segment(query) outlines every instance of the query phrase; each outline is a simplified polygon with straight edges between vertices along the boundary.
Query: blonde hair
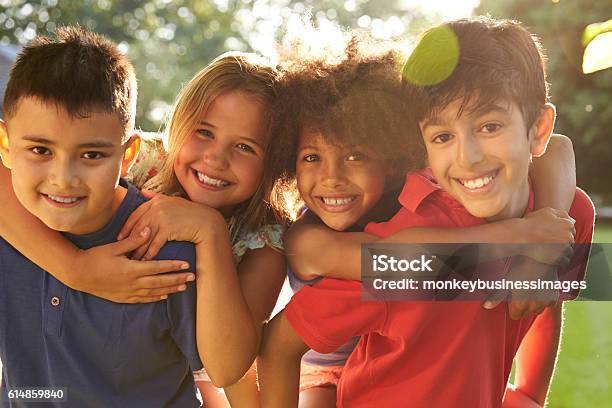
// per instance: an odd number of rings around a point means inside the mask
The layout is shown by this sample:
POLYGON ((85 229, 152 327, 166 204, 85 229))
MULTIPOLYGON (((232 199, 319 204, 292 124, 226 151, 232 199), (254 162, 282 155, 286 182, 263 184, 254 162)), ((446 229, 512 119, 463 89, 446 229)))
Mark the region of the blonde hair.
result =
POLYGON ((235 90, 243 92, 262 104, 266 109, 265 125, 268 143, 266 147, 262 180, 254 195, 248 200, 238 205, 231 219, 230 228, 232 239, 244 228, 253 231, 268 223, 281 222, 280 213, 271 202, 272 190, 275 181, 285 169, 284 163, 271 159, 271 155, 277 151, 273 138, 270 134, 270 112, 276 98, 277 70, 264 59, 256 54, 236 52, 228 52, 219 56, 192 78, 178 94, 166 128, 166 135, 168 139, 168 153, 159 173, 146 184, 147 188, 170 195, 176 195, 188 198, 174 173, 173 164, 179 152, 193 132, 198 122, 218 96, 225 92, 235 90))

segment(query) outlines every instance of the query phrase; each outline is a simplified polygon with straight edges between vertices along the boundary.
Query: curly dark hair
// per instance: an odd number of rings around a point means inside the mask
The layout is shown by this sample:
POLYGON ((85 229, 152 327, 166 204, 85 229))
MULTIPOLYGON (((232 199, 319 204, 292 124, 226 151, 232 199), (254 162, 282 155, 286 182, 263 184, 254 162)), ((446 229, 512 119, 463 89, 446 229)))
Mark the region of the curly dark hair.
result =
MULTIPOLYGON (((363 145, 381 155, 398 177, 393 178, 396 185, 392 186, 387 183, 389 188, 396 188, 406 172, 423 164, 424 154, 422 145, 417 139, 419 135, 417 123, 413 116, 401 83, 401 56, 394 45, 382 47, 364 34, 353 32, 340 59, 336 60, 293 54, 286 55, 279 65, 280 73, 277 89, 277 99, 273 112, 272 125, 273 133, 284 141, 288 167, 285 185, 290 185, 295 176, 296 153, 300 135, 306 130, 319 133, 330 143, 342 146, 351 145, 363 145)), ((293 47, 298 53, 301 47, 293 47)))

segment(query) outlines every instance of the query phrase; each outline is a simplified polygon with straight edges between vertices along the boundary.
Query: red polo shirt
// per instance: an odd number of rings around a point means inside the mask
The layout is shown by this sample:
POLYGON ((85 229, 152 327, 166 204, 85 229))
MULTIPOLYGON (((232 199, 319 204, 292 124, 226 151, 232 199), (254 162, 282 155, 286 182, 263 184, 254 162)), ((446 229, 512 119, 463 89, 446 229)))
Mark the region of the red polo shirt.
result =
MULTIPOLYGON (((353 336, 363 336, 346 364, 338 388, 338 407, 500 407, 514 357, 522 339, 533 322, 533 316, 518 320, 510 319, 506 306, 485 311, 481 302, 362 302, 360 282, 324 279, 314 286, 305 288, 295 295, 285 309, 285 313, 296 332, 311 348, 323 353, 333 351, 353 336)), ((482 224, 484 220, 473 217, 456 201, 436 185, 428 170, 409 174, 399 199, 403 208, 388 222, 368 225, 366 231, 381 236, 386 236, 404 228, 422 226, 464 227, 482 224)), ((585 193, 577 189, 570 214, 576 221, 576 242, 589 243, 592 238, 594 215, 593 205, 585 193)), ((570 266, 584 274, 589 251, 576 254, 570 266)))

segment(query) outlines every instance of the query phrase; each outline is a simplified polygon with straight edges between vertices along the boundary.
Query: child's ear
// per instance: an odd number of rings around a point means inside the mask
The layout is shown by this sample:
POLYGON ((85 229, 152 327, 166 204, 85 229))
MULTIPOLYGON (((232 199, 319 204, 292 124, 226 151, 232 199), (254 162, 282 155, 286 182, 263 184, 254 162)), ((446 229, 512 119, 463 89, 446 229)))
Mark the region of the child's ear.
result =
POLYGON ((9 153, 9 143, 8 132, 6 124, 1 118, 0 121, 0 155, 3 163, 6 168, 11 169, 11 163, 9 153))
POLYGON ((126 146, 122 161, 121 172, 121 177, 126 177, 130 169, 135 162, 138 156, 140 149, 141 139, 138 133, 134 133, 126 143, 126 146))
POLYGON ((546 103, 529 131, 529 137, 531 154, 535 157, 539 157, 544 154, 553 131, 556 115, 556 110, 554 105, 550 103, 546 103))

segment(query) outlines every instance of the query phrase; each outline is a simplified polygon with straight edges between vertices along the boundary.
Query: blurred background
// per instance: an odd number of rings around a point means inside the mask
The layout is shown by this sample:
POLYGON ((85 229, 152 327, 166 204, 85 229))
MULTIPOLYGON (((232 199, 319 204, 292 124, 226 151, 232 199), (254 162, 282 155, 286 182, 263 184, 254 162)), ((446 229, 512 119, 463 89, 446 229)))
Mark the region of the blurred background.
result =
MULTIPOLYGON (((592 196, 600 214, 596 226, 596 242, 612 242, 612 198, 610 175, 612 164, 612 143, 609 139, 612 126, 612 69, 603 69, 610 60, 612 27, 606 21, 612 17, 612 0, 476 0, 454 1, 430 0, 214 0, 207 1, 173 0, 47 0, 36 2, 17 0, 0 0, 0 93, 4 87, 8 70, 19 48, 37 35, 52 32, 57 26, 77 23, 111 38, 130 56, 136 68, 139 85, 137 126, 146 131, 158 132, 180 87, 214 57, 227 50, 256 51, 270 57, 275 55, 275 44, 304 12, 310 12, 315 25, 338 24, 370 31, 375 38, 414 40, 423 29, 445 20, 482 14, 519 20, 541 38, 549 57, 548 68, 552 99, 558 110, 556 132, 568 135, 573 140, 577 164, 578 184, 592 196), (584 48, 600 32, 607 42, 594 55, 595 60, 583 70, 584 48), (602 22, 598 27, 590 24, 602 22)), ((612 302, 574 302, 566 305, 566 324, 561 354, 549 400, 549 407, 609 407, 612 399, 612 302)))

